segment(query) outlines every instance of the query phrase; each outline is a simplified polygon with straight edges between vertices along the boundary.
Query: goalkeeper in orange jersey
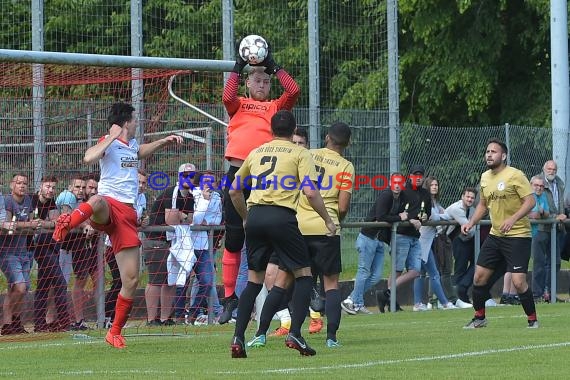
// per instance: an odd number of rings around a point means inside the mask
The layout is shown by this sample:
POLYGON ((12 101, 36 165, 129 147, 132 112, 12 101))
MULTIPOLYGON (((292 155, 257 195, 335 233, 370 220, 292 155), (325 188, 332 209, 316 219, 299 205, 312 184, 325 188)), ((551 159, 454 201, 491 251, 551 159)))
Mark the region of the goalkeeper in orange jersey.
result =
MULTIPOLYGON (((239 270, 241 253, 245 238, 242 219, 236 211, 229 197, 229 188, 235 178, 235 174, 242 165, 249 152, 263 144, 272 140, 270 124, 271 117, 279 110, 291 110, 296 102, 299 95, 299 87, 293 78, 274 61, 270 51, 264 61, 258 66, 252 67, 245 82, 250 97, 238 97, 238 89, 242 72, 247 64, 238 54, 235 65, 224 88, 223 97, 223 102, 230 118, 227 133, 227 145, 225 153, 225 157, 230 166, 223 180, 224 192, 224 208, 226 235, 222 263, 222 272, 225 294, 224 311, 220 317, 219 324, 225 324, 231 319, 233 310, 237 307, 238 299, 235 292, 237 275, 239 270), (270 100, 271 75, 275 75, 278 79, 284 90, 278 99, 270 100)), ((249 198, 249 191, 245 190, 244 197, 249 198)))

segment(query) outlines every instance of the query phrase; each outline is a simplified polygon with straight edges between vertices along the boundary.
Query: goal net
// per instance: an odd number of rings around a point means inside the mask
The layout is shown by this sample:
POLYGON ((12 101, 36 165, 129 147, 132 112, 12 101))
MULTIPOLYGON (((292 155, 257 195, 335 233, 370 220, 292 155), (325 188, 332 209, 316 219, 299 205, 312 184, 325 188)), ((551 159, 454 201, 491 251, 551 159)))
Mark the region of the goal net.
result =
MULTIPOLYGON (((173 286, 168 286, 169 251, 165 239, 165 208, 171 208, 171 199, 163 195, 179 181, 178 168, 182 163, 193 163, 198 171, 217 177, 222 174, 225 127, 168 96, 170 91, 221 120, 225 114, 220 100, 223 82, 222 74, 161 69, 134 70, 129 68, 17 63, 0 63, 0 184, 8 217, 2 216, 4 223, 0 236, 0 269, 0 297, 12 306, 3 309, 1 339, 21 339, 25 333, 50 333, 73 331, 104 334, 103 324, 112 320, 119 285, 114 257, 102 234, 85 234, 82 228, 75 230, 60 246, 50 239, 54 228, 49 228, 56 214, 67 211, 88 198, 98 174, 99 165, 88 165, 83 162, 84 152, 108 132, 107 116, 113 103, 123 101, 134 105, 139 121, 139 143, 150 142, 171 134, 183 136, 183 143, 178 146, 169 146, 140 163, 147 176, 140 185, 146 196, 145 204, 139 204, 140 220, 152 225, 139 234, 146 249, 142 258, 139 284, 129 322, 130 333, 175 333, 188 331, 185 322, 206 323, 209 310, 211 323, 213 302, 206 302, 213 294, 202 277, 192 292, 194 274, 189 271, 183 281, 177 277, 173 286), (25 222, 42 219, 43 229, 26 228, 25 222), (52 212, 45 208, 51 198, 56 204, 52 212), (47 182, 55 184, 55 190, 48 190, 47 182)), ((214 267, 207 258, 212 252, 199 256, 200 271, 215 278, 214 267)), ((188 210, 194 205, 190 200, 184 206, 188 210)))

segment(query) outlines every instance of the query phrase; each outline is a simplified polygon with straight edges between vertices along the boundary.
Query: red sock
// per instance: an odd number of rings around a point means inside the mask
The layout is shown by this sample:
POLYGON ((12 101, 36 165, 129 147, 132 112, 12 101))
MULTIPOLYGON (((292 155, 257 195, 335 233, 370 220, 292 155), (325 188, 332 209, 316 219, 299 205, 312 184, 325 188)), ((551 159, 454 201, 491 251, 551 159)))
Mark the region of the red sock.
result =
POLYGON ((528 320, 531 321, 536 321, 537 319, 536 312, 533 313, 529 315, 528 316, 528 320))
POLYGON ((110 330, 111 335, 120 335, 122 329, 126 322, 128 318, 133 305, 133 299, 129 299, 125 298, 119 293, 116 303, 115 312, 115 318, 112 326, 110 330))
POLYGON ((85 221, 90 218, 93 213, 93 210, 90 204, 86 202, 79 204, 78 208, 74 210, 71 214, 70 229, 72 229, 78 226, 85 221))
POLYGON ((485 308, 481 308, 483 309, 476 310, 475 313, 475 318, 480 319, 484 319, 485 317, 485 308))
POLYGON ((225 297, 228 297, 235 293, 235 289, 237 277, 239 270, 241 255, 241 251, 235 252, 231 252, 226 249, 224 249, 222 260, 222 274, 224 287, 224 291, 225 297))

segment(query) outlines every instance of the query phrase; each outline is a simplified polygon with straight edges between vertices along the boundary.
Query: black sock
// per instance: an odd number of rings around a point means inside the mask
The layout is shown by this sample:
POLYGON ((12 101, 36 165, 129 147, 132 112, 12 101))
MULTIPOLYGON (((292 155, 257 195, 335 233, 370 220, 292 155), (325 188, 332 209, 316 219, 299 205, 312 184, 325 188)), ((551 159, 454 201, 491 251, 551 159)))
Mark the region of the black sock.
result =
POLYGON ((485 308, 485 302, 490 298, 491 298, 488 285, 479 286, 475 285, 473 287, 473 306, 476 312, 480 310, 484 310, 485 308))
POLYGON ((531 289, 528 287, 526 292, 518 294, 520 301, 521 304, 525 313, 529 318, 531 320, 536 320, 536 312, 535 305, 531 289))
POLYGON ((237 317, 234 335, 244 341, 245 330, 247 329, 248 324, 250 320, 256 298, 262 288, 262 284, 256 284, 252 282, 248 281, 248 282, 239 299, 237 311, 237 317))
POLYGON ((292 301, 293 311, 291 317, 291 324, 290 333, 295 336, 300 337, 301 335, 301 327, 306 317, 310 302, 310 297, 313 281, 311 276, 302 276, 295 279, 295 288, 292 301))
POLYGON ((325 312, 327 319, 327 339, 331 339, 336 341, 336 333, 340 325, 341 315, 341 298, 340 293, 338 289, 332 289, 325 292, 325 297, 326 301, 325 306, 325 312))
POLYGON ((293 292, 294 290, 294 282, 289 288, 285 289, 284 288, 285 293, 280 305, 278 310, 282 310, 288 308, 289 308, 289 304, 292 299, 293 292))
POLYGON ((256 335, 257 336, 267 333, 273 317, 275 313, 283 309, 281 306, 283 301, 286 297, 286 290, 277 286, 273 286, 271 290, 266 298, 261 312, 258 329, 256 335))

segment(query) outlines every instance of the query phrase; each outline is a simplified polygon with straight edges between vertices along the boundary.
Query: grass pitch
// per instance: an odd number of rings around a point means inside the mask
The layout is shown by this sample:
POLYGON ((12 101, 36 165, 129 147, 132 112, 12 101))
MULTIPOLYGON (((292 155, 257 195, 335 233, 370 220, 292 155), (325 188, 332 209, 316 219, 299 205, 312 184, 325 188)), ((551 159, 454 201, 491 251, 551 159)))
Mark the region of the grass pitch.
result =
MULTIPOLYGON (((461 327, 472 318, 472 310, 439 310, 419 313, 408 311, 394 314, 343 316, 338 337, 343 346, 335 349, 325 348, 325 332, 311 336, 306 331, 308 323, 304 325, 304 334, 309 344, 317 350, 316 357, 302 357, 295 351, 285 347, 283 338, 269 338, 266 348, 248 349, 248 359, 231 359, 229 347, 234 325, 200 327, 188 326, 146 328, 143 322, 133 321, 125 331, 128 347, 124 350, 115 350, 103 342, 104 330, 92 330, 85 336, 74 337, 72 333, 50 334, 31 334, 23 336, 0 338, 0 377, 56 379, 74 378, 113 379, 121 378, 194 379, 253 379, 257 378, 342 379, 477 379, 566 378, 568 371, 567 359, 570 352, 570 334, 568 327, 570 304, 538 304, 537 308, 540 325, 540 329, 526 329, 526 318, 520 306, 491 307, 487 309, 488 327, 475 330, 465 330, 461 327)), ((251 322, 246 339, 254 334, 255 322, 251 322)))

